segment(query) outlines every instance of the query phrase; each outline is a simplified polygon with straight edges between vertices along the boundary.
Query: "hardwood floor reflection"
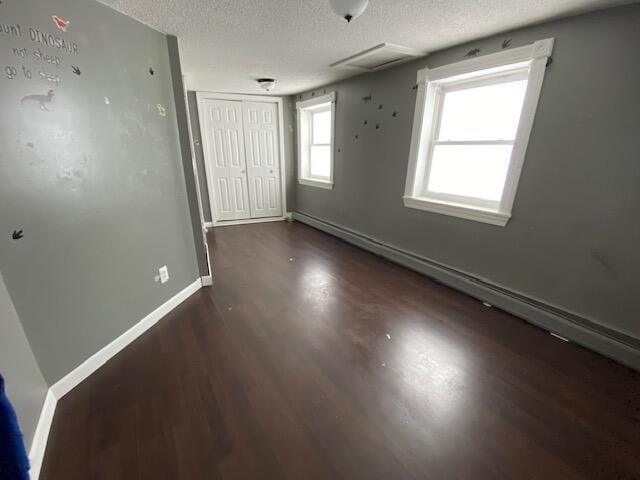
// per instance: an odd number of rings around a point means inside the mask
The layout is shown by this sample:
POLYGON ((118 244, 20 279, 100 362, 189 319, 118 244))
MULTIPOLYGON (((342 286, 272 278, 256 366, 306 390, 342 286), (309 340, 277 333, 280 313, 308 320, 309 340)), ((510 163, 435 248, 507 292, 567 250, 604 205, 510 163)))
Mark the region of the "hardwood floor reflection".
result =
POLYGON ((42 479, 368 479, 637 479, 640 472, 640 375, 585 349, 563 342, 509 314, 486 307, 474 299, 301 224, 273 223, 219 228, 209 234, 215 269, 214 287, 201 290, 59 402, 42 475, 42 479))

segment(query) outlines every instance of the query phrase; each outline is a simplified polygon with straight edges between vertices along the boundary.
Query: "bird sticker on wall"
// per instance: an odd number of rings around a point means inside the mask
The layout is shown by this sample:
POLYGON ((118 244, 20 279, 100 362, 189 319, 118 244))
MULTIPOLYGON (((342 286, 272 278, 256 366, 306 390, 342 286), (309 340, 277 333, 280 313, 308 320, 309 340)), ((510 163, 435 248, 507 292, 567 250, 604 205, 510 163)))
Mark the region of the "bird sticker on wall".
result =
POLYGON ((502 43, 502 49, 503 49, 507 48, 511 46, 511 43, 512 39, 505 39, 502 43))
POLYGON ((70 21, 66 20, 64 20, 56 15, 52 15, 52 19, 57 28, 63 31, 64 32, 66 32, 68 27, 70 23, 70 21))
POLYGON ((478 48, 477 48, 470 50, 466 55, 465 53, 465 57, 473 57, 480 53, 480 49, 478 48))
POLYGON ((74 74, 79 76, 81 75, 81 71, 79 67, 75 65, 71 65, 72 70, 74 74))
POLYGON ((159 115, 164 117, 167 115, 166 110, 164 106, 160 104, 157 104, 157 107, 159 115))
POLYGON ((151 67, 150 66, 149 70, 148 70, 150 75, 153 76, 155 72, 153 68, 151 67))
POLYGON ((22 238, 23 238, 24 234, 23 235, 23 230, 19 229, 21 230, 14 230, 12 234, 12 239, 14 240, 18 240, 22 238))

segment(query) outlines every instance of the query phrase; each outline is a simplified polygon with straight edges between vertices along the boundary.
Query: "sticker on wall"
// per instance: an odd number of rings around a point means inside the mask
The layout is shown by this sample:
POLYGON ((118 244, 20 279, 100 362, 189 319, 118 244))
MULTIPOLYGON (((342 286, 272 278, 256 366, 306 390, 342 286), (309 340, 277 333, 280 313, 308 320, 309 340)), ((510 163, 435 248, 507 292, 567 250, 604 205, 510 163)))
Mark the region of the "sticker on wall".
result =
POLYGON ((363 97, 362 100, 365 102, 371 101, 372 99, 372 95, 370 94, 368 95, 363 97))
POLYGON ((54 22, 58 29, 63 30, 61 31, 66 32, 68 27, 70 23, 70 21, 66 20, 64 20, 56 15, 53 15, 52 18, 53 22, 54 22))
POLYGON ((470 50, 466 55, 465 53, 465 57, 473 57, 480 53, 480 49, 478 48, 477 48, 470 50))
POLYGON ((507 39, 502 42, 502 49, 504 49, 510 47, 510 46, 512 39, 507 39))
POLYGON ((19 239, 23 238, 23 230, 14 230, 12 234, 12 239, 15 240, 19 240, 19 239))
POLYGON ((79 67, 75 65, 71 65, 71 68, 74 74, 79 76, 81 75, 81 71, 79 67))
POLYGON ((36 94, 32 95, 28 95, 22 98, 20 102, 22 106, 27 102, 34 102, 39 104, 39 108, 44 111, 48 111, 47 104, 51 102, 54 96, 54 91, 50 89, 46 95, 40 95, 36 94))
POLYGON ((153 68, 151 67, 150 66, 149 70, 148 70, 150 75, 153 76, 155 72, 153 68))
POLYGON ((158 114, 161 116, 165 117, 167 114, 166 115, 166 110, 164 106, 160 104, 157 104, 158 114))
POLYGON ((379 104, 378 109, 381 110, 383 109, 383 104, 379 104))
POLYGON ((109 98, 105 96, 104 98, 104 102, 106 105, 110 105, 110 100, 109 98))
POLYGON ((397 111, 393 111, 392 113, 392 117, 395 118, 399 117, 398 116, 398 112, 397 111))
POLYGON ((380 127, 380 125, 378 124, 377 125, 376 123, 375 128, 377 131, 380 127))

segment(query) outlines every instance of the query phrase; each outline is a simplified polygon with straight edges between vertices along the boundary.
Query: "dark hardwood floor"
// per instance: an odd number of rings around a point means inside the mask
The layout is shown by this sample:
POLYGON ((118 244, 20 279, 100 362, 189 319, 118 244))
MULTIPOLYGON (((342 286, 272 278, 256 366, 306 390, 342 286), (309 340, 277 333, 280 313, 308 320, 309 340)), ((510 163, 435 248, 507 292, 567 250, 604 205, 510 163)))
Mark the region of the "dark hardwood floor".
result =
POLYGON ((50 480, 97 479, 350 479, 471 479, 640 479, 640 374, 583 348, 563 342, 521 320, 302 224, 271 223, 217 229, 209 235, 215 271, 214 286, 198 292, 59 402, 41 478, 50 480))

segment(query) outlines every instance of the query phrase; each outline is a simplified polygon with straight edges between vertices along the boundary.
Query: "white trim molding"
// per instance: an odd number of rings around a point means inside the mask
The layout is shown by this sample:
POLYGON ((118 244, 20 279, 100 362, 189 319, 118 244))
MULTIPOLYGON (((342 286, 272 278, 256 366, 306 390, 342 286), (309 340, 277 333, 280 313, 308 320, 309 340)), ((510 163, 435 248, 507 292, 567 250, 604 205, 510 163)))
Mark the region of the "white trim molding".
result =
POLYGON ((464 205, 447 202, 441 202, 432 199, 426 200, 411 197, 403 196, 404 207, 417 209, 456 217, 466 219, 480 221, 494 225, 501 226, 505 226, 511 216, 508 214, 488 209, 474 208, 470 208, 464 205))
MULTIPOLYGON (((274 103, 277 105, 279 129, 279 157, 281 182, 281 203, 283 215, 277 218, 281 220, 285 220, 285 212, 287 212, 287 185, 284 132, 285 128, 284 117, 284 106, 282 97, 274 96, 223 93, 215 92, 197 91, 196 95, 198 110, 198 117, 200 124, 200 136, 203 152, 206 180, 212 221, 202 223, 206 227, 213 227, 225 225, 229 225, 229 222, 223 222, 216 220, 215 215, 216 210, 214 204, 215 197, 211 191, 213 183, 209 165, 207 159, 206 147, 207 137, 202 132, 204 125, 204 114, 203 101, 209 99, 220 100, 274 103)), ((252 221, 257 219, 235 220, 235 225, 253 223, 257 223, 252 221)))
POLYGON ((124 333, 97 352, 48 389, 29 453, 31 467, 29 476, 33 480, 38 480, 46 450, 51 426, 53 422, 57 402, 65 395, 87 378, 128 345, 154 325, 163 317, 202 287, 204 282, 203 277, 198 279, 161 305, 124 333))
POLYGON ((465 272, 408 251, 340 225, 300 212, 294 212, 294 219, 337 237, 358 247, 422 274, 455 289, 527 321, 554 334, 613 359, 640 372, 640 340, 605 327, 594 321, 560 309, 494 284, 465 272))
POLYGON ((334 187, 334 160, 335 138, 335 122, 336 92, 334 91, 329 93, 303 101, 296 102, 297 124, 298 162, 298 184, 309 186, 330 190, 334 187), (330 173, 328 178, 324 178, 311 175, 309 163, 310 159, 309 148, 311 140, 311 114, 314 108, 330 103, 331 119, 330 160, 330 173))
POLYGON ((506 225, 511 216, 512 209, 543 82, 547 61, 553 50, 554 38, 539 41, 527 46, 505 50, 496 53, 474 58, 432 69, 425 68, 417 72, 418 87, 404 196, 403 200, 406 207, 502 226, 506 225), (441 99, 445 89, 462 88, 483 82, 504 82, 513 79, 527 79, 527 85, 515 139, 511 140, 445 142, 437 139, 436 135, 442 110, 441 99), (511 144, 512 148, 501 198, 495 201, 439 193, 428 191, 427 182, 434 145, 441 143, 472 144, 511 144))
POLYGON ((202 281, 199 277, 198 279, 161 305, 128 330, 93 355, 52 386, 51 390, 56 399, 60 399, 103 365, 137 338, 154 325, 163 317, 202 287, 202 281))
POLYGON ((279 217, 265 217, 252 219, 232 220, 221 221, 213 222, 205 222, 205 228, 216 228, 230 226, 245 225, 261 223, 282 222, 287 220, 287 216, 286 215, 279 217))
POLYGON ((307 178, 303 178, 299 177, 298 180, 299 184, 321 188, 331 190, 333 187, 333 182, 319 180, 307 178))
POLYGON ((55 412, 57 399, 50 388, 47 392, 32 442, 29 454, 30 468, 30 479, 37 480, 39 477, 43 462, 49 435, 55 412))

